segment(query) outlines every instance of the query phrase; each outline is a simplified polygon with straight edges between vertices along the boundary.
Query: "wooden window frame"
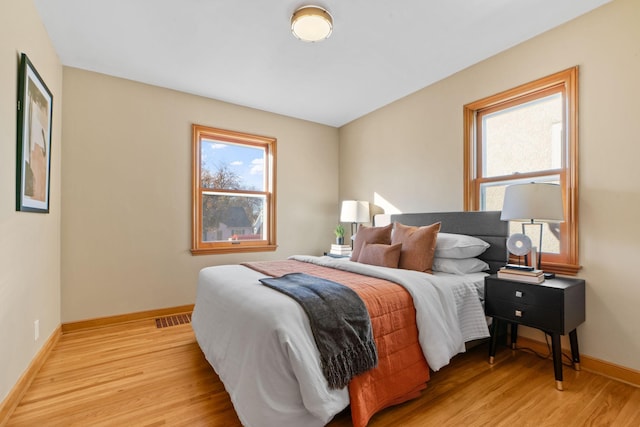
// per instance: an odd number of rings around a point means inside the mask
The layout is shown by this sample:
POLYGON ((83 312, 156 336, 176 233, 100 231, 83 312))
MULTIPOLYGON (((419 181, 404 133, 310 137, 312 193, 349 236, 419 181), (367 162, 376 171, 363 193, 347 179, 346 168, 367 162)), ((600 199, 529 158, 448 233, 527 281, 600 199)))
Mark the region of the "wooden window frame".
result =
POLYGON ((273 251, 277 249, 276 238, 276 139, 274 138, 209 127, 193 124, 192 129, 192 241, 191 254, 197 255, 268 251, 273 251), (265 167, 266 191, 235 191, 244 194, 248 193, 263 194, 266 199, 265 214, 267 218, 264 224, 266 228, 266 240, 242 240, 207 242, 202 240, 202 204, 204 192, 218 191, 233 194, 234 190, 222 190, 201 187, 201 143, 203 139, 216 140, 240 145, 265 148, 265 167))
MULTIPOLYGON (((478 128, 478 113, 489 110, 498 111, 556 91, 561 90, 564 96, 563 114, 564 118, 562 137, 563 149, 562 168, 554 171, 559 175, 562 188, 565 222, 561 224, 562 236, 560 254, 545 254, 542 258, 542 269, 561 274, 575 275, 580 270, 578 247, 578 106, 578 66, 571 68, 466 105, 464 107, 464 210, 480 210, 480 184, 488 182, 499 182, 507 176, 486 178, 481 176, 481 140, 476 136, 478 128)), ((518 178, 535 178, 538 173, 518 174, 518 178)), ((545 175, 551 172, 545 170, 545 175)))

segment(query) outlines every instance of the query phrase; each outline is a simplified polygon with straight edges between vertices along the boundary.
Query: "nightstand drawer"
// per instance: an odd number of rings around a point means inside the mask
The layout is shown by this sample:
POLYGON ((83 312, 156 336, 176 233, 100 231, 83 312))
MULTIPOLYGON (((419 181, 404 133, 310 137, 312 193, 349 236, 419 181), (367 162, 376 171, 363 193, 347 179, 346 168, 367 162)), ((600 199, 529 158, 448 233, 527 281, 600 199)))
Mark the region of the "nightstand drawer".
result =
POLYGON ((563 323, 562 312, 558 310, 550 310, 543 308, 529 305, 512 303, 510 300, 492 299, 485 301, 485 309, 487 316, 496 317, 509 322, 522 324, 550 332, 561 332, 563 323))
POLYGON ((491 294, 492 298, 496 298, 508 302, 515 304, 522 304, 548 310, 557 310, 562 308, 563 302, 563 291, 559 289, 551 288, 536 284, 520 283, 512 281, 508 282, 500 281, 488 281, 487 286, 491 288, 486 292, 491 294))

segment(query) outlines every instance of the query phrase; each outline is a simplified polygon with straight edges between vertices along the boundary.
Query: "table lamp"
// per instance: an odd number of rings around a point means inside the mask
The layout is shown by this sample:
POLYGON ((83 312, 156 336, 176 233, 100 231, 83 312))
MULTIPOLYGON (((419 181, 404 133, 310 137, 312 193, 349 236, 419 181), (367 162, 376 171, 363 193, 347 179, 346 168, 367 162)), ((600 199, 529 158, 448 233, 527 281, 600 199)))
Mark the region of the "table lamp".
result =
POLYGON ((351 223, 351 245, 353 249, 353 239, 357 230, 356 228, 358 223, 370 222, 369 203, 366 201, 344 200, 341 206, 340 222, 347 222, 351 223))
MULTIPOLYGON (((542 240, 543 223, 551 223, 564 222, 564 211, 562 197, 562 190, 559 184, 543 183, 527 183, 525 184, 516 184, 508 186, 505 191, 501 220, 508 221, 522 221, 522 231, 525 235, 525 225, 535 225, 539 226, 539 238, 537 268, 541 270, 542 240)), ((545 278, 550 278, 554 277, 552 273, 545 273, 545 278)))

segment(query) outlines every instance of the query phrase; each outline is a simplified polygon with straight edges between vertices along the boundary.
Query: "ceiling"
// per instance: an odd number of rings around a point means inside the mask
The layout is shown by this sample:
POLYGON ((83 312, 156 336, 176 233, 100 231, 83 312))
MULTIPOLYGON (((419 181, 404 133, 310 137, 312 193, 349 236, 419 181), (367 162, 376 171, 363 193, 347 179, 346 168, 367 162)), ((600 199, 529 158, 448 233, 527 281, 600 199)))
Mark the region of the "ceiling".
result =
POLYGON ((290 17, 295 9, 309 3, 292 0, 34 0, 41 17, 63 65, 93 71, 333 126, 338 127, 610 1, 601 0, 325 0, 314 3, 329 10, 334 20, 334 32, 328 40, 316 43, 304 43, 290 33, 290 17))

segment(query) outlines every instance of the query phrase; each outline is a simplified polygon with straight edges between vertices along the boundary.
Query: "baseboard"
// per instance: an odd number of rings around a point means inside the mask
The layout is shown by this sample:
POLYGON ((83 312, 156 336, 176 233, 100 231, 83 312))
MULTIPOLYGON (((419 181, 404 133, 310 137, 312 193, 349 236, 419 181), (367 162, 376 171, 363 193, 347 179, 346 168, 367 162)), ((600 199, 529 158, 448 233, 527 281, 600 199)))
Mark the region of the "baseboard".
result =
MULTIPOLYGON (((640 388, 640 372, 630 368, 624 367, 589 356, 580 354, 580 365, 582 369, 635 386, 640 388)), ((524 337, 518 337, 517 342, 518 347, 526 347, 543 354, 547 353, 548 347, 546 343, 524 337)), ((563 351, 570 359, 570 351, 563 349, 563 351)))
POLYGON ((63 333, 66 333, 81 330, 98 328, 121 323, 124 323, 159 317, 185 313, 193 311, 194 304, 188 305, 151 310, 126 314, 91 319, 80 321, 65 323, 61 325, 63 333))
POLYGON ((36 375, 44 364, 53 348, 62 334, 61 326, 58 326, 51 335, 39 351, 29 365, 27 369, 20 378, 4 400, 0 404, 0 427, 5 426, 8 422, 9 418, 13 413, 27 391, 36 375))

